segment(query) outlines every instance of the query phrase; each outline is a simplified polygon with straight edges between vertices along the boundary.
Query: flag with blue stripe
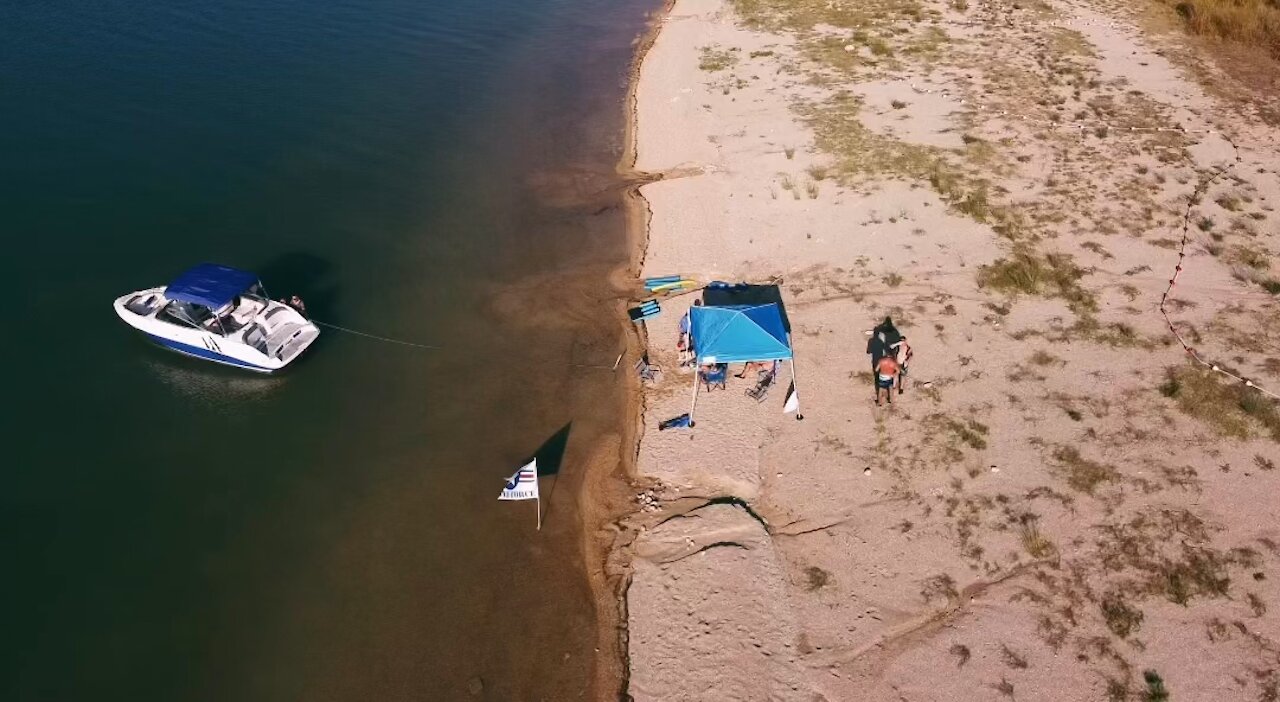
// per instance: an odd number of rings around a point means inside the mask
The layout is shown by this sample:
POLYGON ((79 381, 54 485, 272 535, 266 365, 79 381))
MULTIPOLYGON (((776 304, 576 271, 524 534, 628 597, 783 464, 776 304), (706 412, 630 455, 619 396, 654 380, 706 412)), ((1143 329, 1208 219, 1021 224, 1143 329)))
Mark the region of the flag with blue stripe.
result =
POLYGON ((520 469, 507 480, 498 500, 523 500, 539 498, 539 490, 536 458, 520 469))

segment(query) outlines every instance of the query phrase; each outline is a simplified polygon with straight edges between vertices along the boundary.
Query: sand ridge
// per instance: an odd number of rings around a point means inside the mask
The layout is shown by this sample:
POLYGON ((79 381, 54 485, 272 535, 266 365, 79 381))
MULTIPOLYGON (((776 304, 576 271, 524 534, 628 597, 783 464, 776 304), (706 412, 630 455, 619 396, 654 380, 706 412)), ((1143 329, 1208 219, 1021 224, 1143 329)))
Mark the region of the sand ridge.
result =
POLYGON ((691 377, 676 370, 676 323, 693 297, 675 298, 647 328, 649 354, 668 371, 646 394, 636 474, 662 504, 630 519, 628 618, 629 692, 636 700, 1132 699, 1165 685, 1176 699, 1271 699, 1280 683, 1280 628, 1274 615, 1280 532, 1269 497, 1280 486, 1274 410, 1188 364, 1158 313, 1186 222, 1192 235, 1169 309, 1175 326, 1205 356, 1267 386, 1280 386, 1280 318, 1273 293, 1280 131, 1197 81, 1182 41, 1145 30, 1147 20, 1126 6, 1091 0, 1013 3, 678 0, 643 62, 635 91, 637 170, 679 176, 644 185, 649 234, 642 274, 758 281, 780 277, 793 329, 804 422, 781 412, 785 383, 761 404, 744 395, 748 380, 701 396, 695 429, 657 432, 656 422, 688 410, 691 377), (917 349, 907 393, 890 409, 872 405, 864 331, 890 313, 917 349))

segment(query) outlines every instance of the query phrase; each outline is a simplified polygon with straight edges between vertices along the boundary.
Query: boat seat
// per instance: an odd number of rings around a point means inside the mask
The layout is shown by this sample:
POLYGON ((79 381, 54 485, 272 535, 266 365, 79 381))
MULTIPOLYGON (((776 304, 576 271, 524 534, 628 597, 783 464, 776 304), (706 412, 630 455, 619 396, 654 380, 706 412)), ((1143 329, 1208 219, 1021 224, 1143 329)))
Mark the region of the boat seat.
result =
POLYGON ((255 323, 247 329, 244 335, 244 342, 249 345, 266 354, 266 336, 262 325, 255 323))
POLYGON ((154 308, 159 296, 153 293, 146 296, 140 295, 135 296, 128 301, 125 306, 128 310, 136 314, 143 315, 149 314, 154 308))

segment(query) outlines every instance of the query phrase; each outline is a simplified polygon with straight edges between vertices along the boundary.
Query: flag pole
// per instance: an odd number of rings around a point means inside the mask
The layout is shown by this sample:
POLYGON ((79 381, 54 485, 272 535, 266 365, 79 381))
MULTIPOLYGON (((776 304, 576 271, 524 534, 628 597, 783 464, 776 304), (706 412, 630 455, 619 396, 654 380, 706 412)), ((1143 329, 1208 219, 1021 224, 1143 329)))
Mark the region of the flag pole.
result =
POLYGON ((535 505, 537 512, 537 530, 540 531, 541 521, 540 496, 535 499, 535 505))
POLYGON ((793 350, 792 357, 789 359, 791 368, 792 384, 793 390, 796 394, 797 401, 796 420, 802 420, 803 416, 798 395, 798 387, 796 379, 796 364, 793 350))
POLYGON ((689 413, 689 427, 694 427, 695 423, 695 415, 696 405, 701 377, 701 366, 698 362, 696 354, 694 358, 695 366, 695 371, 693 375, 694 383, 692 398, 689 413))

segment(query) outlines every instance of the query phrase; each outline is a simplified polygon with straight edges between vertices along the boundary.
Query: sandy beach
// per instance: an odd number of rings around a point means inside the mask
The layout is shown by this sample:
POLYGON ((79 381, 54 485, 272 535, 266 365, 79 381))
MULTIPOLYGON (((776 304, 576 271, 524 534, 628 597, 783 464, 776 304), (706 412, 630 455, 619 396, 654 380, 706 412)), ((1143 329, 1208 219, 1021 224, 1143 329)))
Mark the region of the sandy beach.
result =
POLYGON ((1172 10, 1096 0, 1015 3, 884 0, 676 0, 643 58, 634 90, 634 171, 647 179, 634 211, 641 277, 677 274, 701 280, 779 282, 789 319, 804 421, 782 411, 789 376, 760 403, 746 395, 751 377, 699 395, 696 427, 657 431, 658 422, 688 412, 693 378, 676 357, 677 323, 697 295, 667 298, 640 335, 663 377, 643 389, 633 479, 640 508, 620 524, 607 571, 619 582, 627 695, 636 700, 1140 700, 1274 700, 1280 692, 1280 526, 1273 503, 1280 486, 1280 411, 1268 392, 1280 391, 1280 272, 1274 263, 1280 229, 1280 133, 1270 95, 1237 81, 1208 46, 1177 31, 1172 10), (904 392, 883 408, 873 403, 867 333, 888 314, 916 350, 904 392))

